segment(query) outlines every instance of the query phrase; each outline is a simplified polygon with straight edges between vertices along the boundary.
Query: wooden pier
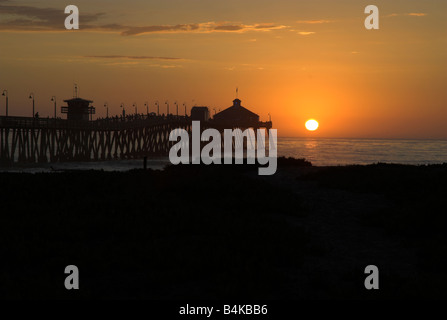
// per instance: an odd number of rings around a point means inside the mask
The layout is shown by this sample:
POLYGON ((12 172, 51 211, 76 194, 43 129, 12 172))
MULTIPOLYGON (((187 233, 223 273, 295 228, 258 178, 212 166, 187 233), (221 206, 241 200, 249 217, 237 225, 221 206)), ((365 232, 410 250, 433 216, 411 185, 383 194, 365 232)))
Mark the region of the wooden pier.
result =
MULTIPOLYGON (((0 117, 0 165, 11 165, 15 163, 37 163, 83 161, 94 161, 118 159, 132 159, 155 155, 168 155, 171 147, 175 142, 169 142, 169 134, 176 129, 183 129, 190 133, 192 128, 192 121, 190 117, 169 115, 170 116, 140 115, 128 117, 116 117, 91 121, 75 121, 50 118, 0 117)), ((271 122, 264 123, 260 122, 253 127, 262 127, 271 128, 271 122)), ((202 130, 211 127, 218 127, 211 122, 202 124, 202 130)), ((219 130, 224 131, 222 126, 219 130)))
POLYGON ((73 161, 90 161, 139 158, 144 156, 168 154, 170 146, 169 135, 172 130, 180 128, 190 131, 191 121, 184 117, 144 117, 129 119, 114 118, 87 122, 56 119, 39 119, 16 117, 0 117, 0 162, 4 164, 23 163, 37 163, 73 161))

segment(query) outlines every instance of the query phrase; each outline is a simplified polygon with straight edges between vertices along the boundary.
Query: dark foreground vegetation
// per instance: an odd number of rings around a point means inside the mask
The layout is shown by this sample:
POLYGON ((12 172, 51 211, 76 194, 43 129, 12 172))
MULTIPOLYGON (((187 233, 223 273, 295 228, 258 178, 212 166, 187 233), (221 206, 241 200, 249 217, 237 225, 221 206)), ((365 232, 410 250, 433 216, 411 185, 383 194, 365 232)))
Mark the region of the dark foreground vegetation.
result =
POLYGON ((92 171, 32 174, 0 173, 0 242, 2 257, 0 272, 0 298, 63 298, 231 299, 382 298, 444 298, 447 283, 446 238, 446 224, 447 166, 420 167, 381 165, 354 167, 313 168, 303 160, 285 159, 274 177, 258 177, 255 168, 240 166, 187 166, 169 167, 165 171, 137 170, 125 173, 111 173, 92 171), (380 290, 373 292, 364 289, 364 267, 375 263, 380 269, 380 290), (79 266, 81 291, 67 291, 64 287, 64 270, 67 265, 79 266))

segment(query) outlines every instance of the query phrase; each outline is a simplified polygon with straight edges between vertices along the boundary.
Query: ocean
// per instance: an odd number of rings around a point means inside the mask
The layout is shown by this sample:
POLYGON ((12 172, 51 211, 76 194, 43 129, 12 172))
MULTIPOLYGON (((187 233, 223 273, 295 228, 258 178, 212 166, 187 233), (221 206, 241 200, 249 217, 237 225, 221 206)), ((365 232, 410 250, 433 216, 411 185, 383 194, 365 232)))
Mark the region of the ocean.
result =
POLYGON ((399 140, 377 139, 341 139, 307 138, 282 138, 278 140, 278 155, 299 158, 304 158, 317 166, 332 166, 358 164, 362 165, 376 163, 389 163, 419 165, 447 163, 447 140, 399 140))
MULTIPOLYGON (((319 138, 278 138, 278 156, 304 158, 309 161, 315 166, 332 166, 357 164, 361 165, 377 163, 388 163, 418 165, 437 164, 447 163, 447 140, 399 140, 377 139, 341 139, 319 138)), ((94 169, 108 171, 126 171, 143 167, 143 162, 142 160, 117 160, 98 162, 81 162, 44 164, 29 166, 23 166, 11 168, 0 168, 0 171, 17 172, 56 172, 64 170, 89 170, 94 169)), ((148 167, 153 169, 160 170, 170 163, 168 157, 160 157, 148 160, 148 167)))

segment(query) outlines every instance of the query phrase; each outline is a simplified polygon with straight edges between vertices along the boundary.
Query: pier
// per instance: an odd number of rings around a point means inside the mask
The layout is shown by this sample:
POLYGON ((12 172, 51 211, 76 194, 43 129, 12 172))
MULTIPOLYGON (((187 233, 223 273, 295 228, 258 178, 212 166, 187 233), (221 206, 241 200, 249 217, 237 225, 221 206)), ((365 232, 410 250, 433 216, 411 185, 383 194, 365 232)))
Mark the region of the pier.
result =
MULTIPOLYGON (((145 114, 124 115, 91 121, 86 117, 64 119, 54 118, 41 118, 0 116, 0 164, 5 165, 12 165, 16 163, 38 163, 80 161, 96 161, 118 159, 135 159, 158 155, 168 155, 171 147, 175 142, 169 141, 169 134, 176 129, 184 129, 190 134, 194 117, 185 116, 145 114)), ((201 129, 215 128, 222 132, 225 129, 244 128, 271 128, 273 123, 240 119, 231 125, 227 122, 221 123, 212 119, 201 119, 201 129)), ((84 107, 85 114, 91 115, 94 111, 91 106, 84 107)), ((69 114, 67 109, 68 107, 62 107, 62 110, 69 114)))

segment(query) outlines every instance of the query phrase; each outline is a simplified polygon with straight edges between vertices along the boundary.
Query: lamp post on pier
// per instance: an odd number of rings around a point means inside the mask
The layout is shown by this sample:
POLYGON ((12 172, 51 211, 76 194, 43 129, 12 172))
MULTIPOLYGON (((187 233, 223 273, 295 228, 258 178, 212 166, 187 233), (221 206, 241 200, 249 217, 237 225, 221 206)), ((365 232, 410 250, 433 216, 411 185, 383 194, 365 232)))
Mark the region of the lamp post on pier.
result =
POLYGON ((183 103, 184 108, 184 112, 185 118, 187 116, 186 105, 187 104, 183 103))
POLYGON ((149 103, 147 102, 143 105, 145 105, 147 113, 148 116, 149 114, 149 103))
POLYGON ((120 108, 122 108, 122 116, 124 120, 125 117, 125 107, 124 103, 121 103, 120 108))
POLYGON ((106 109, 106 117, 108 120, 109 116, 109 111, 108 102, 106 102, 105 101, 104 106, 106 109))
POLYGON ((167 106, 167 117, 169 114, 169 103, 167 100, 165 103, 167 106))
POLYGON ((177 101, 173 103, 176 105, 176 114, 178 118, 178 105, 177 101))
POLYGON ((8 108, 9 108, 8 103, 8 90, 4 90, 2 94, 2 96, 5 96, 6 100, 6 116, 7 118, 9 113, 8 108))
POLYGON ((32 117, 35 118, 35 98, 34 93, 30 93, 29 98, 30 99, 32 99, 32 117))
POLYGON ((57 107, 56 96, 52 96, 51 101, 54 102, 54 119, 58 118, 57 117, 57 107))
POLYGON ((160 115, 159 108, 159 102, 157 101, 156 100, 155 104, 157 107, 157 115, 159 116, 160 115))
POLYGON ((137 107, 137 103, 134 103, 133 106, 135 109, 135 115, 139 114, 138 113, 137 107))

